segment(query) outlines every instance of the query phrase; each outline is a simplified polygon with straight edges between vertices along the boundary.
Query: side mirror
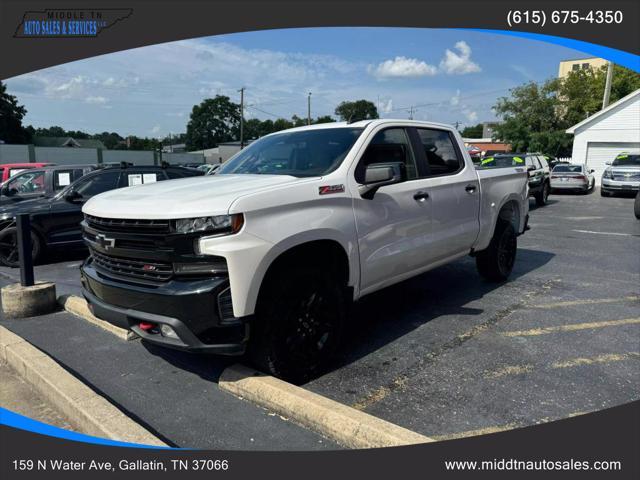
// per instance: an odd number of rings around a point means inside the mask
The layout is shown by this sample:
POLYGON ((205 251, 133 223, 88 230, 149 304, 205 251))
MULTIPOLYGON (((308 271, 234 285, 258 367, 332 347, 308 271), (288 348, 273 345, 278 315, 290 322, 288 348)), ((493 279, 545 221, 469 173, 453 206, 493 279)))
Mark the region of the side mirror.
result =
POLYGON ((605 164, 608 165, 612 165, 612 161, 606 161, 605 164))
POLYGON ((527 171, 530 172, 535 170, 536 169, 535 166, 531 165, 527 166, 527 171))
POLYGON ((590 171, 589 169, 589 173, 595 173, 595 169, 591 169, 590 171))
POLYGON ((4 186, 0 191, 0 195, 3 195, 9 197, 15 195, 17 192, 18 191, 14 189, 10 189, 8 186, 4 186))
POLYGON ((72 191, 67 192, 65 196, 64 195, 65 200, 71 203, 79 203, 83 201, 83 195, 78 192, 74 190, 70 190, 72 191))
POLYGON ((371 200, 379 188, 389 185, 400 183, 406 180, 406 170, 403 162, 390 162, 388 163, 376 163, 368 165, 365 172, 364 184, 359 187, 359 192, 362 198, 371 200))

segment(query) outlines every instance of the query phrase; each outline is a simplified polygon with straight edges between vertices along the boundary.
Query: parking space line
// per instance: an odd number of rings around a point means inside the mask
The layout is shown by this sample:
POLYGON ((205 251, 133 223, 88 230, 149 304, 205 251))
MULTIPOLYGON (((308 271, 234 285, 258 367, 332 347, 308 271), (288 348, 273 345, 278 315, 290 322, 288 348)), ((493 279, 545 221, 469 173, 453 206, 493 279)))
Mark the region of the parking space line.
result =
POLYGON ((627 360, 630 359, 640 359, 640 353, 636 352, 628 352, 630 353, 618 354, 605 354, 590 358, 578 358, 562 362, 555 362, 552 364, 552 368, 569 368, 584 365, 589 365, 599 363, 609 363, 627 360))
POLYGON ((369 394, 363 399, 351 405, 355 410, 364 410, 368 407, 386 398, 390 394, 395 391, 400 390, 406 387, 407 379, 404 375, 395 379, 392 383, 391 387, 385 386, 380 387, 369 394))
POLYGON ((614 303, 640 300, 640 296, 636 295, 621 297, 612 298, 592 299, 586 299, 580 300, 559 302, 543 304, 533 305, 529 305, 528 308, 545 309, 549 309, 561 307, 571 306, 586 305, 610 303, 614 303))
POLYGON ((489 373, 485 374, 485 378, 498 378, 509 375, 516 375, 521 374, 528 373, 532 371, 535 366, 528 364, 526 365, 522 365, 508 366, 489 373))
MULTIPOLYGON (((640 353, 636 352, 628 352, 626 353, 615 353, 603 354, 592 357, 580 357, 563 361, 559 361, 552 363, 550 367, 545 366, 541 366, 539 370, 569 368, 586 365, 611 363, 634 359, 640 359, 640 353)), ((484 373, 484 377, 490 379, 495 379, 510 375, 515 375, 533 372, 535 367, 530 364, 526 365, 516 365, 503 367, 491 372, 484 373)))
POLYGON ((585 230, 573 229, 572 231, 580 233, 596 234, 600 235, 621 236, 636 236, 638 235, 628 233, 610 232, 602 232, 585 230))
POLYGON ((616 320, 570 324, 557 326, 538 328, 527 330, 502 332, 501 334, 508 337, 529 336, 535 336, 561 332, 567 332, 608 327, 613 326, 617 326, 633 324, 640 324, 640 318, 630 318, 628 319, 616 320))

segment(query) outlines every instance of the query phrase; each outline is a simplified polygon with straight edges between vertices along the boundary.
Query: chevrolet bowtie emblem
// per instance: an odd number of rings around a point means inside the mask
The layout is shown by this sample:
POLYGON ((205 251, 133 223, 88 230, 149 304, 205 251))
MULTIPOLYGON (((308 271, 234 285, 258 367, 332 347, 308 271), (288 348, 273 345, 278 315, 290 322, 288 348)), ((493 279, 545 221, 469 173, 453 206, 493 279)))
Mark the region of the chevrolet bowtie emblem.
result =
POLYGON ((106 237, 105 235, 101 234, 97 234, 95 238, 97 244, 106 250, 115 246, 115 239, 106 237))

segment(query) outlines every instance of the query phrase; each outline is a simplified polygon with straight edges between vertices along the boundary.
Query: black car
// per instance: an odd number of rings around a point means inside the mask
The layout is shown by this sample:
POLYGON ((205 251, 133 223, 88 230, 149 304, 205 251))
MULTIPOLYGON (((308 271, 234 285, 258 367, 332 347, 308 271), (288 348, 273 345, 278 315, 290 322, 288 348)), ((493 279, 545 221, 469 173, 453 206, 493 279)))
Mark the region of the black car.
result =
POLYGON ((91 165, 62 165, 37 168, 25 170, 11 177, 0 186, 0 205, 7 205, 46 196, 52 196, 83 176, 88 173, 98 168, 95 164, 91 165))
POLYGON ((510 153, 506 154, 498 154, 483 159, 480 166, 484 168, 496 166, 526 166, 529 176, 529 195, 535 198, 538 206, 543 206, 547 204, 550 191, 550 170, 549 165, 544 155, 533 153, 510 153))
POLYGON ((0 207, 0 263, 13 267, 18 265, 17 236, 14 217, 19 214, 29 214, 32 228, 31 237, 34 262, 41 258, 47 249, 65 247, 83 247, 80 224, 83 218, 81 209, 85 201, 96 195, 112 189, 159 181, 203 175, 202 171, 180 167, 164 166, 125 166, 101 168, 85 175, 62 190, 55 194, 0 207))

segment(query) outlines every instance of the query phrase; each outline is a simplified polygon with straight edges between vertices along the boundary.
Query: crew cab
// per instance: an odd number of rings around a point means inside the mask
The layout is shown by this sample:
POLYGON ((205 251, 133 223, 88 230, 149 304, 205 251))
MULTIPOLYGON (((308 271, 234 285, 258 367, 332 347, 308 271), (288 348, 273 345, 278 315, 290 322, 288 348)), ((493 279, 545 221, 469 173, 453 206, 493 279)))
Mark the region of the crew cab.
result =
POLYGON ((63 165, 29 169, 16 174, 0 185, 0 205, 5 205, 35 198, 53 195, 84 175, 96 169, 98 167, 95 164, 91 165, 63 165))
POLYGON ((232 355, 248 354, 258 367, 278 377, 301 383, 319 371, 338 345, 349 302, 469 254, 475 256, 479 273, 491 281, 505 281, 511 272, 516 256, 517 236, 525 231, 528 217, 528 176, 525 167, 475 169, 457 129, 443 124, 387 119, 350 123, 333 123, 291 129, 271 134, 256 141, 223 164, 215 175, 123 189, 98 195, 84 205, 83 233, 91 254, 81 268, 82 290, 95 316, 137 333, 143 340, 174 349, 232 355))
POLYGON ((13 176, 23 171, 28 169, 46 167, 44 166, 54 165, 50 163, 12 163, 8 164, 0 164, 0 183, 4 182, 13 176))
MULTIPOLYGON (((175 178, 203 175, 201 171, 179 167, 143 166, 134 167, 125 163, 120 166, 101 168, 87 174, 60 190, 49 195, 6 205, 0 207, 0 263, 12 267, 17 267, 19 263, 15 217, 20 214, 29 214, 31 222, 32 257, 35 263, 43 257, 47 249, 83 247, 80 224, 83 218, 81 209, 84 203, 95 195, 114 189, 136 184, 150 183, 175 178)), ((58 178, 58 182, 66 183, 67 177, 58 178)))

